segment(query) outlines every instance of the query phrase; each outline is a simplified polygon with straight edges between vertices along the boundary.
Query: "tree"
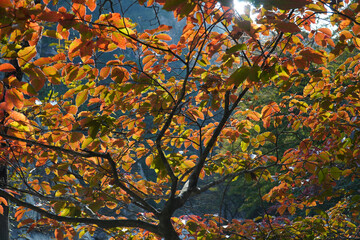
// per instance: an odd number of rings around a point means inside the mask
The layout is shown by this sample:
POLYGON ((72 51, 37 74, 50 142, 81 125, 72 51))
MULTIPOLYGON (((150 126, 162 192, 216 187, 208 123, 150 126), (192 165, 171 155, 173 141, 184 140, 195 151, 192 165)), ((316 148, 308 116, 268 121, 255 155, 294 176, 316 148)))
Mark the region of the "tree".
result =
MULTIPOLYGON (((210 239, 225 236, 232 239, 263 238, 328 239, 350 238, 359 235, 359 195, 353 185, 343 188, 335 187, 348 180, 358 185, 359 169, 359 105, 358 56, 360 25, 357 19, 359 3, 340 3, 336 6, 325 1, 268 1, 258 8, 257 22, 236 14, 227 1, 142 0, 115 4, 111 1, 75 0, 62 5, 57 1, 35 4, 26 0, 2 0, 0 4, 2 59, 15 59, 25 76, 22 82, 13 75, 3 78, 1 86, 1 160, 10 167, 10 182, 0 189, 0 201, 5 205, 11 203, 17 206, 14 216, 21 226, 28 225, 30 230, 42 225, 52 226, 57 239, 80 237, 86 232, 93 233, 98 227, 106 230, 113 239, 133 238, 137 239, 152 238, 179 239, 179 235, 210 239), (212 214, 181 216, 177 214, 190 200, 216 186, 236 180, 241 175, 252 181, 268 181, 275 185, 268 193, 260 193, 262 200, 272 203, 272 208, 263 207, 264 214, 256 219, 231 219, 212 214), (282 100, 258 105, 254 93, 261 93, 270 87, 278 90, 282 100), (153 14, 156 24, 141 30, 134 14, 147 11, 153 14), (38 43, 52 37, 57 52, 44 57, 39 54, 38 43), (330 71, 327 66, 348 49, 354 55, 330 71), (162 24, 161 17, 165 10, 173 13, 178 22, 172 26, 162 24), (316 17, 326 12, 332 27, 320 27, 316 17), (25 217, 28 210, 40 213, 43 217, 37 220, 25 217), (231 151, 219 151, 224 145, 236 143, 241 146, 231 151), (297 139, 286 149, 289 134, 297 139), (253 102, 247 109, 241 102, 253 102), (27 41, 29 46, 21 48, 22 41, 27 41), (178 27, 183 26, 180 37, 178 27)), ((14 67, 5 61, 0 67, 1 72, 14 72, 14 67)))

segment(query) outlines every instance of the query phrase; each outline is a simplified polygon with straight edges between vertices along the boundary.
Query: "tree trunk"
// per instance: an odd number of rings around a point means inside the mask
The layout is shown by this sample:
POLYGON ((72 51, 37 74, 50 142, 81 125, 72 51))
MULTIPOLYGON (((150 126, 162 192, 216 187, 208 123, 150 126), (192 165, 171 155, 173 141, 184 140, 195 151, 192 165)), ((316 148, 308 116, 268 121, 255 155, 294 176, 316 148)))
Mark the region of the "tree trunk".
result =
MULTIPOLYGON (((0 240, 8 240, 9 238, 9 206, 6 206, 3 204, 0 205, 3 207, 3 214, 0 214, 0 240)), ((0 188, 2 188, 6 187, 7 183, 7 166, 5 165, 0 165, 0 188)), ((6 199, 7 201, 9 200, 7 199, 6 199)))
POLYGON ((165 240, 180 240, 180 239, 177 232, 175 230, 171 222, 170 218, 166 218, 168 219, 164 219, 160 220, 159 227, 160 230, 162 234, 162 238, 163 236, 165 240))

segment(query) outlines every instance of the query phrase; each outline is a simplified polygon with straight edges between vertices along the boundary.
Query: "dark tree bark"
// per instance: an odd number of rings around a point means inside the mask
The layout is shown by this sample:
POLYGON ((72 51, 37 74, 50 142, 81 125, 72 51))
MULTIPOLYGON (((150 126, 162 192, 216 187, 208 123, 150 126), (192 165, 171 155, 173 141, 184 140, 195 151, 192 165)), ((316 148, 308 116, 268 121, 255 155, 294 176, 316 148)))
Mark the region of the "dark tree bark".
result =
MULTIPOLYGON (((5 240, 9 239, 9 206, 7 206, 3 204, 0 205, 3 207, 3 214, 0 214, 0 240, 5 240)), ((4 163, 3 165, 0 165, 0 188, 2 188, 6 187, 7 183, 7 167, 4 163)))

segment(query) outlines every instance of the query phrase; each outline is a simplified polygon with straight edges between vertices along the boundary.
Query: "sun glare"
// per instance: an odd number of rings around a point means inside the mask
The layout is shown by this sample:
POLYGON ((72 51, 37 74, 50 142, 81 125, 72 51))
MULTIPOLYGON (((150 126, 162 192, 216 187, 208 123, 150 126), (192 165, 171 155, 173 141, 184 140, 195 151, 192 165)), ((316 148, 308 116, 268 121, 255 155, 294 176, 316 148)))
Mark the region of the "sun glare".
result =
POLYGON ((249 4, 247 1, 238 0, 234 0, 234 7, 237 12, 241 15, 246 13, 246 9, 249 4))

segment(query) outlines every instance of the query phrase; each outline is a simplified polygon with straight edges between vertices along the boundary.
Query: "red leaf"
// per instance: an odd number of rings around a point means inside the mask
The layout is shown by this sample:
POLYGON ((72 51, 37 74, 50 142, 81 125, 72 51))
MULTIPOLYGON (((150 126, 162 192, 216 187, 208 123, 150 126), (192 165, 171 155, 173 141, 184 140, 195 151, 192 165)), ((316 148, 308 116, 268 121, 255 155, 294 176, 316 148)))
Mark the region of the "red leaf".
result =
POLYGON ((308 0, 270 0, 269 2, 276 7, 283 10, 287 10, 291 9, 300 8, 304 7, 305 5, 310 3, 312 1, 308 0))
POLYGON ((63 240, 64 239, 64 235, 62 231, 59 229, 55 229, 54 235, 55 233, 55 238, 58 240, 63 240))
POLYGON ((62 17, 62 14, 54 11, 51 11, 47 10, 42 12, 38 15, 38 19, 41 20, 49 22, 59 22, 62 17))
POLYGON ((1 8, 12 7, 13 5, 11 1, 9 0, 0 0, 0 6, 1 8))
POLYGON ((1 64, 0 67, 0 71, 3 72, 12 72, 17 70, 15 68, 12 64, 8 63, 3 63, 5 64, 1 64))
POLYGON ((119 67, 114 67, 112 70, 111 75, 111 79, 116 82, 119 83, 123 82, 129 79, 129 74, 127 70, 123 68, 119 67))
POLYGON ((300 28, 294 23, 290 22, 280 21, 277 24, 276 22, 276 26, 280 31, 285 32, 295 33, 296 32, 300 32, 300 28))

